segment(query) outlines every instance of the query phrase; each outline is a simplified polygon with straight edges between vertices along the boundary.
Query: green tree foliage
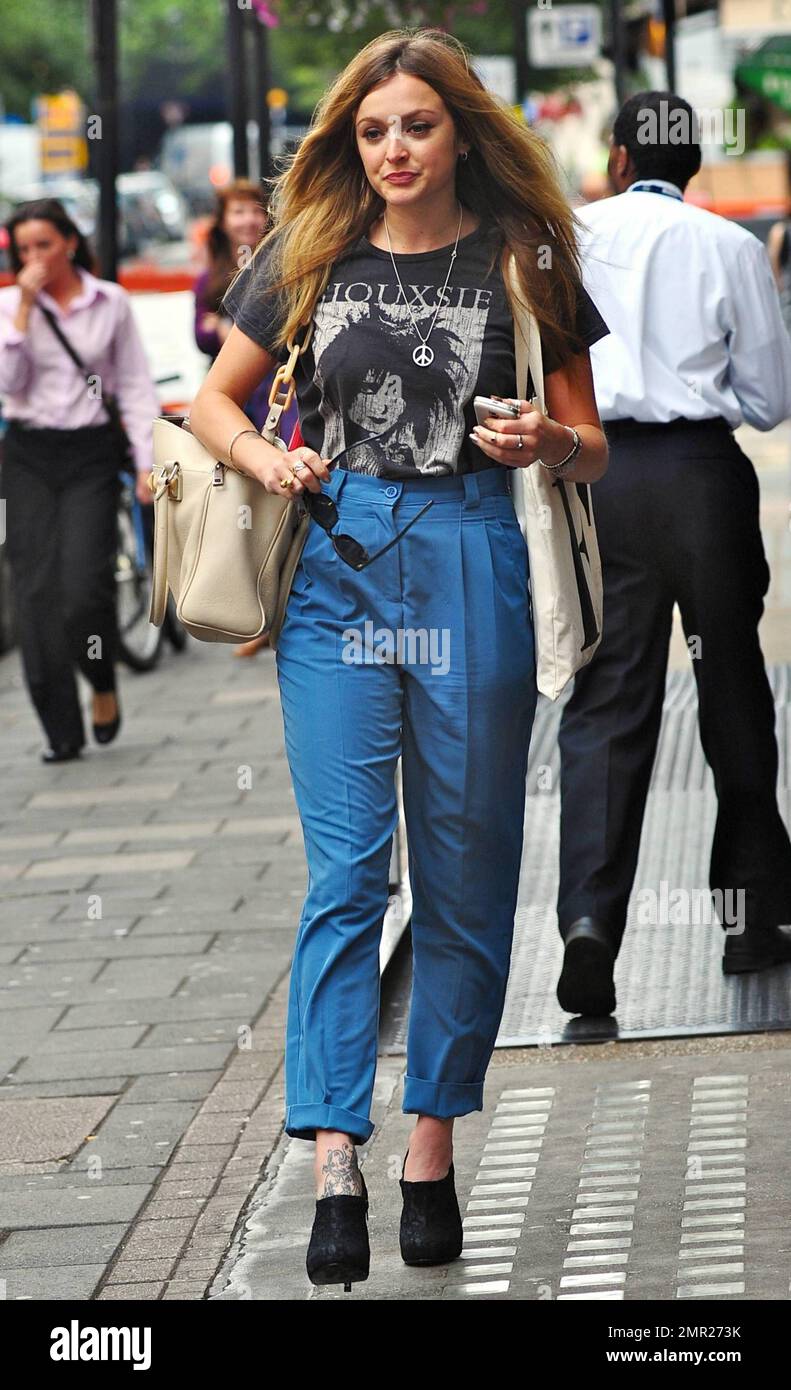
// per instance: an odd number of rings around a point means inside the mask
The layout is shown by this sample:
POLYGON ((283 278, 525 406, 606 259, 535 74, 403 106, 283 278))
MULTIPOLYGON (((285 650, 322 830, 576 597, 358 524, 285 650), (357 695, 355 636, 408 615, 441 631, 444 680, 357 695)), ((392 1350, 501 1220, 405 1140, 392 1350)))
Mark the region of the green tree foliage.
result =
MULTIPOLYGON (((506 54, 514 51, 511 0, 384 0, 271 0, 268 5, 278 24, 269 30, 272 83, 288 90, 290 112, 307 118, 331 79, 364 43, 389 28, 430 23, 446 28, 479 53, 506 54)), ((121 89, 123 99, 184 100, 208 90, 224 91, 228 76, 226 40, 227 0, 119 0, 121 89)), ((30 119, 32 98, 39 93, 74 85, 90 107, 94 86, 89 0, 0 0, 3 58, 0 68, 0 93, 7 113, 30 119)), ((535 86, 555 85, 562 74, 535 74, 535 86)), ((252 0, 241 0, 241 9, 252 8, 252 0)), ((247 24, 255 23, 252 12, 244 14, 247 24)))
POLYGON ((71 85, 83 94, 90 89, 91 75, 87 6, 84 0, 6 0, 0 0, 0 41, 2 45, 2 60, 0 64, 0 94, 6 113, 27 121, 31 120, 31 101, 40 93, 57 91, 71 85))
POLYGON ((188 99, 194 93, 205 89, 209 82, 224 83, 226 74, 226 26, 227 4, 220 0, 120 0, 120 45, 121 77, 124 98, 147 95, 152 89, 163 99, 188 99))

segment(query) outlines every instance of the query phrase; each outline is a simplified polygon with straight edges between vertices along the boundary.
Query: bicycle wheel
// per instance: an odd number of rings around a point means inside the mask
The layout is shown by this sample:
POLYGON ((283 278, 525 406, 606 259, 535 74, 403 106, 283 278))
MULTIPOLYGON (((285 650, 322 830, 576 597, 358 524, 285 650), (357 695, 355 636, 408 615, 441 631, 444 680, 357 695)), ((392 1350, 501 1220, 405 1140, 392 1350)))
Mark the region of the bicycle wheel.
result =
POLYGON ((187 644, 188 634, 176 615, 176 604, 171 592, 168 593, 163 630, 174 651, 184 651, 187 644))
POLYGON ((117 609, 119 644, 119 658, 133 670, 144 671, 152 669, 160 658, 164 631, 149 622, 149 616, 152 582, 152 571, 146 550, 140 510, 130 483, 125 482, 120 499, 118 520, 119 542, 116 569, 117 609))

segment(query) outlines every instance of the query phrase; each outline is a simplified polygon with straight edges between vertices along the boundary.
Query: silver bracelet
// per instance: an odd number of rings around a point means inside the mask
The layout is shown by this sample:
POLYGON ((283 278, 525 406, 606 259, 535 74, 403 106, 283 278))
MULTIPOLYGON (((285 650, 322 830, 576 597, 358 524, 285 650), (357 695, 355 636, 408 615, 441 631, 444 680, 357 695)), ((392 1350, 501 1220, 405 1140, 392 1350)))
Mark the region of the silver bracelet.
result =
POLYGON ((564 427, 571 430, 573 437, 573 444, 571 449, 567 455, 555 464, 547 464, 542 461, 542 465, 547 471, 560 476, 575 459, 581 451, 583 446, 583 442, 576 429, 570 425, 564 427))
POLYGON ((243 427, 233 435, 227 451, 228 463, 232 465, 232 449, 237 439, 244 434, 251 433, 258 435, 260 438, 259 431, 251 427, 243 427))

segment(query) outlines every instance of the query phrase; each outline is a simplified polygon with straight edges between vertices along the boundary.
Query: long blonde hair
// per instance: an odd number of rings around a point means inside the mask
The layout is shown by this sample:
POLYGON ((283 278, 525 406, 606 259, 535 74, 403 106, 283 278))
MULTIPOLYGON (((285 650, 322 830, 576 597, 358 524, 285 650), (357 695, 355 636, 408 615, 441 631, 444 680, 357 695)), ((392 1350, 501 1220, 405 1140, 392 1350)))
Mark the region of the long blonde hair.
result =
POLYGON ((369 184, 356 146, 354 116, 367 93, 399 71, 422 79, 439 94, 451 114, 459 138, 471 143, 468 159, 457 166, 457 193, 461 202, 502 233, 492 258, 491 269, 500 253, 505 290, 513 311, 514 301, 506 266, 511 250, 516 257, 522 294, 537 316, 546 346, 561 352, 567 343, 580 344, 573 330, 579 277, 579 258, 572 214, 560 186, 551 152, 542 140, 490 94, 471 67, 467 51, 459 41, 439 29, 391 30, 367 44, 339 75, 318 104, 311 127, 284 172, 272 179, 269 203, 272 226, 255 248, 253 258, 272 243, 271 278, 266 292, 281 295, 280 336, 274 346, 281 346, 311 319, 334 262, 343 256, 381 214, 386 204, 369 184))

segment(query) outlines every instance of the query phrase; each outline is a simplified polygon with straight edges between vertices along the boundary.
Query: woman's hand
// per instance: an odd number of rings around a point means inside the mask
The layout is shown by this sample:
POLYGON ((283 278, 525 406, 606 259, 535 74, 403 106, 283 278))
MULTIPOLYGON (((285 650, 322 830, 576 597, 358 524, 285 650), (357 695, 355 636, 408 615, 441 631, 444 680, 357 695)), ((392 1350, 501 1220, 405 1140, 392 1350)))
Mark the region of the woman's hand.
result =
POLYGON ((135 494, 137 501, 144 505, 152 505, 154 500, 149 483, 153 470, 150 470, 146 472, 138 471, 136 475, 135 490, 135 494))
POLYGON ((493 417, 486 418, 483 425, 476 425, 470 437, 479 448, 496 462, 514 467, 526 467, 539 460, 549 465, 556 464, 568 455, 574 443, 571 429, 551 419, 526 401, 508 400, 508 404, 520 405, 520 415, 512 419, 493 417))
POLYGON ((42 261, 30 261, 17 274, 16 281, 21 291, 21 298, 24 305, 29 308, 34 302, 39 291, 44 287, 48 274, 47 266, 42 261))
POLYGON ((316 493, 321 492, 321 482, 330 480, 329 460, 322 460, 317 452, 304 445, 289 453, 271 447, 256 470, 258 478, 267 490, 281 496, 294 497, 305 491, 316 493), (289 478, 295 474, 293 486, 287 488, 281 487, 281 480, 289 478))

